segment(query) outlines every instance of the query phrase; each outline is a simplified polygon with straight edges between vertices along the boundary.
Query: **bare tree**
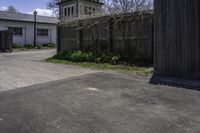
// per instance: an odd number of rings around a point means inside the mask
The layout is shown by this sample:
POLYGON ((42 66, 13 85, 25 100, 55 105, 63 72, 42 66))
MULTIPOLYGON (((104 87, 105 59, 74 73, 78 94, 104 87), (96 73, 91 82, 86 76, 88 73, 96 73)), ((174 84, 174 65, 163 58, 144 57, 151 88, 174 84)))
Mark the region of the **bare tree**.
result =
POLYGON ((104 6, 103 7, 103 11, 105 14, 109 13, 113 13, 113 5, 112 0, 103 0, 104 6))
POLYGON ((50 1, 46 3, 48 4, 46 4, 48 9, 54 10, 53 11, 53 13, 57 15, 58 15, 59 11, 59 6, 56 4, 58 3, 62 0, 48 0, 50 1))
POLYGON ((10 6, 4 11, 6 12, 19 13, 19 12, 14 6, 10 6))
POLYGON ((153 8, 152 0, 104 0, 105 5, 104 6, 104 11, 105 9, 107 13, 129 13, 139 11, 149 10, 153 8))
MULTIPOLYGON (((153 0, 100 0, 104 3, 103 10, 105 14, 118 13, 128 13, 137 11, 148 10, 153 9, 153 0)), ((47 2, 47 8, 53 10, 55 14, 58 14, 59 12, 59 6, 57 4, 62 0, 49 0, 49 2, 47 2)))

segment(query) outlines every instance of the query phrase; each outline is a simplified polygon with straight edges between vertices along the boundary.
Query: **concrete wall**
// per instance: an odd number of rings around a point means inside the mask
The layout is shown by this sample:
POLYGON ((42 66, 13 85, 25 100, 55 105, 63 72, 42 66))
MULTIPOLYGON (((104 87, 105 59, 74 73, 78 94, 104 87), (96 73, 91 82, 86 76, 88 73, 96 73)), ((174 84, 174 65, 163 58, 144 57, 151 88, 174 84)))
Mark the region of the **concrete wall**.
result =
MULTIPOLYGON (((9 26, 10 27, 22 27, 23 29, 23 35, 21 36, 17 36, 13 35, 13 43, 22 44, 22 45, 33 44, 34 42, 34 23, 28 22, 20 22, 10 21, 0 20, 0 30, 7 30, 9 26)), ((49 36, 45 37, 37 36, 36 42, 38 43, 36 44, 52 43, 56 44, 57 42, 57 25, 53 24, 46 24, 38 23, 37 26, 37 28, 45 29, 49 29, 49 36)))

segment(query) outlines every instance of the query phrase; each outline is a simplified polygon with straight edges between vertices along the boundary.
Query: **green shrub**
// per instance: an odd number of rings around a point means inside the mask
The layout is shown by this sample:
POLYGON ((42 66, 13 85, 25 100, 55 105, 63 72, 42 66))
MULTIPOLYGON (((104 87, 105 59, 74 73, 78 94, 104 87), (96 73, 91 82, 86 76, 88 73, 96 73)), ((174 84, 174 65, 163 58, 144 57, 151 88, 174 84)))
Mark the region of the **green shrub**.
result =
POLYGON ((118 64, 120 60, 120 56, 119 55, 117 56, 113 56, 111 60, 111 63, 114 64, 118 64))
POLYGON ((95 62, 97 63, 101 63, 101 59, 102 61, 101 57, 97 57, 96 59, 95 57, 95 62))
POLYGON ((69 52, 65 51, 66 52, 62 52, 57 54, 52 58, 65 60, 66 58, 66 60, 70 58, 66 57, 69 55, 69 52))
POLYGON ((76 62, 82 62, 91 61, 93 57, 91 56, 93 56, 92 53, 88 53, 80 51, 75 51, 69 56, 69 60, 76 62))
POLYGON ((51 43, 46 43, 48 44, 37 45, 35 48, 33 44, 21 45, 23 44, 13 44, 13 48, 18 49, 24 48, 27 49, 35 49, 33 48, 42 49, 43 47, 47 47, 51 48, 55 47, 55 44, 51 43))
POLYGON ((111 60, 111 56, 107 53, 103 53, 99 56, 101 57, 101 62, 104 63, 109 62, 111 60))
POLYGON ((52 43, 46 43, 41 45, 43 46, 41 47, 45 47, 54 48, 56 45, 52 43))
POLYGON ((49 47, 51 48, 52 46, 52 48, 56 46, 55 44, 51 43, 49 43, 48 46, 49 47))
POLYGON ((26 44, 28 45, 24 45, 24 48, 30 49, 34 48, 34 45, 32 44, 26 44))
POLYGON ((13 48, 15 49, 19 49, 23 48, 23 45, 21 44, 13 44, 13 48))
POLYGON ((48 47, 48 43, 44 43, 46 44, 42 44, 43 47, 48 47))
POLYGON ((118 64, 114 62, 118 62, 120 59, 120 55, 115 53, 108 52, 104 52, 99 54, 95 57, 99 58, 97 60, 98 63, 109 63, 118 64))
POLYGON ((42 49, 42 47, 43 46, 39 45, 38 44, 37 49, 42 49))
POLYGON ((118 64, 120 61, 120 55, 115 53, 105 52, 100 53, 92 52, 86 52, 82 51, 78 50, 80 51, 66 51, 58 54, 53 57, 53 58, 58 59, 66 60, 76 62, 88 62, 105 63, 118 64))

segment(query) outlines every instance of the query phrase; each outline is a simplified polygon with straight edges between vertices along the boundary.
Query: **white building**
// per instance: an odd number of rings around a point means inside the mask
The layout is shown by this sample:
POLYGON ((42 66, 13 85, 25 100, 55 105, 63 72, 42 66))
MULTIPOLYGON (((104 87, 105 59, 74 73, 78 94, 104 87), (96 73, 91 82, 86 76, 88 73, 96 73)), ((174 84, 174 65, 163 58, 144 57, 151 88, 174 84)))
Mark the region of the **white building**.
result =
POLYGON ((102 5, 105 3, 103 3, 99 0, 61 0, 59 4, 58 2, 59 8, 59 14, 61 19, 71 18, 78 17, 80 18, 81 17, 93 15, 97 15, 102 13, 102 5))
MULTIPOLYGON (((13 43, 24 45, 33 44, 34 42, 34 15, 17 13, 13 13, 0 11, 0 30, 9 30, 13 31, 13 43)), ((41 16, 37 16, 36 23, 37 21, 36 28, 36 43, 39 44, 52 43, 56 44, 57 42, 57 23, 59 22, 57 18, 51 17, 41 16)))

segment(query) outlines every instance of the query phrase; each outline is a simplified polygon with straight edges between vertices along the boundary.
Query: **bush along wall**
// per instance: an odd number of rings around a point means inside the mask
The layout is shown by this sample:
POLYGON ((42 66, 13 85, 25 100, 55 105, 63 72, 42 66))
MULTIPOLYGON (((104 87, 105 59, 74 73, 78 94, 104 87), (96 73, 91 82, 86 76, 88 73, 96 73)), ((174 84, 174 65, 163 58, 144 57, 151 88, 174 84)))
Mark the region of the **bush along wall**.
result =
POLYGON ((136 60, 132 61, 126 56, 112 52, 93 52, 87 51, 73 50, 71 51, 67 51, 59 53, 52 58, 57 59, 59 59, 68 61, 77 62, 87 62, 104 63, 109 63, 114 65, 121 64, 126 65, 130 65, 134 64, 135 65, 139 64, 144 65, 149 64, 149 62, 141 62, 140 60, 136 60))
POLYGON ((14 43, 12 45, 14 49, 31 49, 38 48, 36 49, 49 48, 55 48, 56 46, 56 45, 52 43, 38 44, 37 44, 35 48, 34 45, 35 44, 24 44, 26 45, 22 44, 18 44, 14 43))

